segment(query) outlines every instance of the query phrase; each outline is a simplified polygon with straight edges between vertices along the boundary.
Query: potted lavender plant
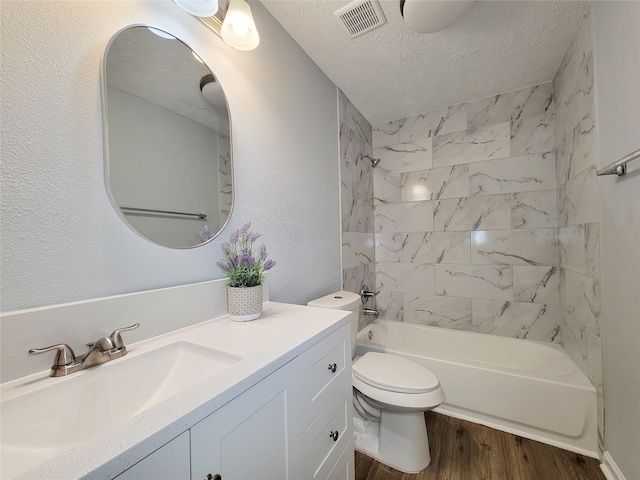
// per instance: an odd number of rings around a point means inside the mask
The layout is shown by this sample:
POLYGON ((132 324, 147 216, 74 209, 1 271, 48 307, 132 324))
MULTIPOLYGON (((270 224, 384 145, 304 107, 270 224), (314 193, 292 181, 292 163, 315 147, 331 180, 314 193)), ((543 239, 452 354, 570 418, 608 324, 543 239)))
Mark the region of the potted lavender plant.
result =
POLYGON ((248 321, 258 319, 262 312, 264 272, 270 270, 277 262, 267 258, 266 247, 262 244, 258 251, 254 251, 253 243, 262 235, 249 231, 251 224, 247 223, 239 230, 234 231, 231 235, 230 242, 222 244, 223 258, 217 265, 225 274, 228 279, 227 286, 227 295, 228 311, 232 321, 248 321))

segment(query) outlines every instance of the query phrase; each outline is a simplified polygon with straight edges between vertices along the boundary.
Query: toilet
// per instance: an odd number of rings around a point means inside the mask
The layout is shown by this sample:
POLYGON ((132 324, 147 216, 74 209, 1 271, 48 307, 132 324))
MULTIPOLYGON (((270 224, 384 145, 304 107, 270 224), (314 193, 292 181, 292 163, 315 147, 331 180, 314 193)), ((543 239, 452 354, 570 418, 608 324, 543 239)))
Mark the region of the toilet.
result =
POLYGON ((308 302, 309 306, 353 311, 351 323, 351 340, 354 413, 355 449, 393 468, 408 473, 418 473, 428 466, 431 461, 424 412, 440 405, 445 399, 444 392, 436 376, 426 368, 400 356, 385 353, 367 352, 361 357, 356 357, 355 352, 359 313, 362 304, 361 297, 354 292, 340 291, 308 302))

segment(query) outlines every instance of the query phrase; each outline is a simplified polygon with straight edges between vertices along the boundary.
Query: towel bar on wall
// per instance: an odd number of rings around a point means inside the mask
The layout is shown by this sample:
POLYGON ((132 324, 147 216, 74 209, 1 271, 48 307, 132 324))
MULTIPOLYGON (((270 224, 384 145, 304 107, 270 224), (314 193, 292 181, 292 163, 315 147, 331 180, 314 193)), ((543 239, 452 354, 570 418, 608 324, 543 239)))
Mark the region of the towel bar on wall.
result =
POLYGON ((640 158, 640 149, 639 149, 613 163, 608 166, 601 169, 596 172, 598 176, 605 175, 616 175, 621 176, 625 175, 627 170, 626 166, 629 162, 640 158))
POLYGON ((121 206, 120 208, 124 214, 131 213, 141 213, 163 215, 173 215, 195 217, 199 219, 206 219, 207 215, 204 213, 191 213, 161 210, 132 207, 121 206))

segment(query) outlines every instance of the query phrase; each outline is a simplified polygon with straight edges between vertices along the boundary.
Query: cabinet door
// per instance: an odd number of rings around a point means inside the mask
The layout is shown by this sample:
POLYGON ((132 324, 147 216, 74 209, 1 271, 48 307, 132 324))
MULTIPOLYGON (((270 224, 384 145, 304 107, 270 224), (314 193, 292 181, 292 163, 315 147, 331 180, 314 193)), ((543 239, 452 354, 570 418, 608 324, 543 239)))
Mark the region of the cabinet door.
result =
POLYGON ((190 446, 189 437, 189 432, 186 431, 133 466, 115 478, 118 480, 143 480, 147 479, 151 480, 162 479, 170 480, 187 479, 190 477, 190 455, 189 450, 190 446))
POLYGON ((192 480, 205 480, 210 473, 214 478, 217 473, 224 480, 274 480, 299 479, 301 475, 299 376, 298 360, 290 362, 194 426, 191 431, 192 480))

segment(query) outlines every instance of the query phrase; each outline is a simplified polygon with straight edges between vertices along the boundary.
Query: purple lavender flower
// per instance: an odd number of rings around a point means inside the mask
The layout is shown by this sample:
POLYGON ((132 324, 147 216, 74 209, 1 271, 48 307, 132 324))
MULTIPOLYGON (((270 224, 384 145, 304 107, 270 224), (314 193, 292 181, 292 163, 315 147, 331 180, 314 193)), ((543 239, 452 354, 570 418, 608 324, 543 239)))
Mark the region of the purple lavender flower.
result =
POLYGON ((240 232, 237 230, 231 234, 230 241, 231 244, 235 244, 238 240, 240 232))
POLYGON ((236 254, 232 253, 231 253, 227 256, 229 256, 229 260, 231 268, 232 267, 237 267, 240 265, 238 256, 236 254))
POLYGON ((249 236, 249 241, 253 243, 254 242, 259 238, 261 237, 261 234, 257 233, 251 233, 249 236))
POLYGON ((209 225, 205 225, 203 229, 199 232, 199 237, 202 243, 212 238, 212 234, 208 226, 209 225))
POLYGON ((226 263, 221 262, 217 262, 216 264, 219 268, 225 272, 226 272, 229 270, 230 266, 226 263))
POLYGON ((260 258, 263 262, 266 261, 267 258, 267 254, 266 247, 263 243, 260 248, 260 258))
POLYGON ((231 234, 229 243, 223 243, 221 246, 224 256, 221 262, 217 262, 217 266, 223 270, 228 280, 227 286, 238 287, 252 287, 261 284, 264 280, 264 272, 271 269, 277 263, 271 259, 267 260, 267 251, 265 245, 261 245, 260 249, 253 250, 254 242, 262 235, 250 231, 251 223, 247 223, 231 234))
POLYGON ((264 265, 263 270, 266 271, 270 270, 274 265, 275 267, 276 262, 270 259, 264 263, 264 265))
POLYGON ((241 228, 240 233, 246 234, 251 226, 251 224, 252 223, 248 222, 241 228))
POLYGON ((229 243, 223 243, 221 246, 221 247, 223 251, 226 255, 230 255, 232 251, 231 252, 231 247, 229 243))
POLYGON ((249 268, 253 268, 254 264, 255 264, 255 260, 253 256, 248 254, 245 254, 245 260, 249 268))

